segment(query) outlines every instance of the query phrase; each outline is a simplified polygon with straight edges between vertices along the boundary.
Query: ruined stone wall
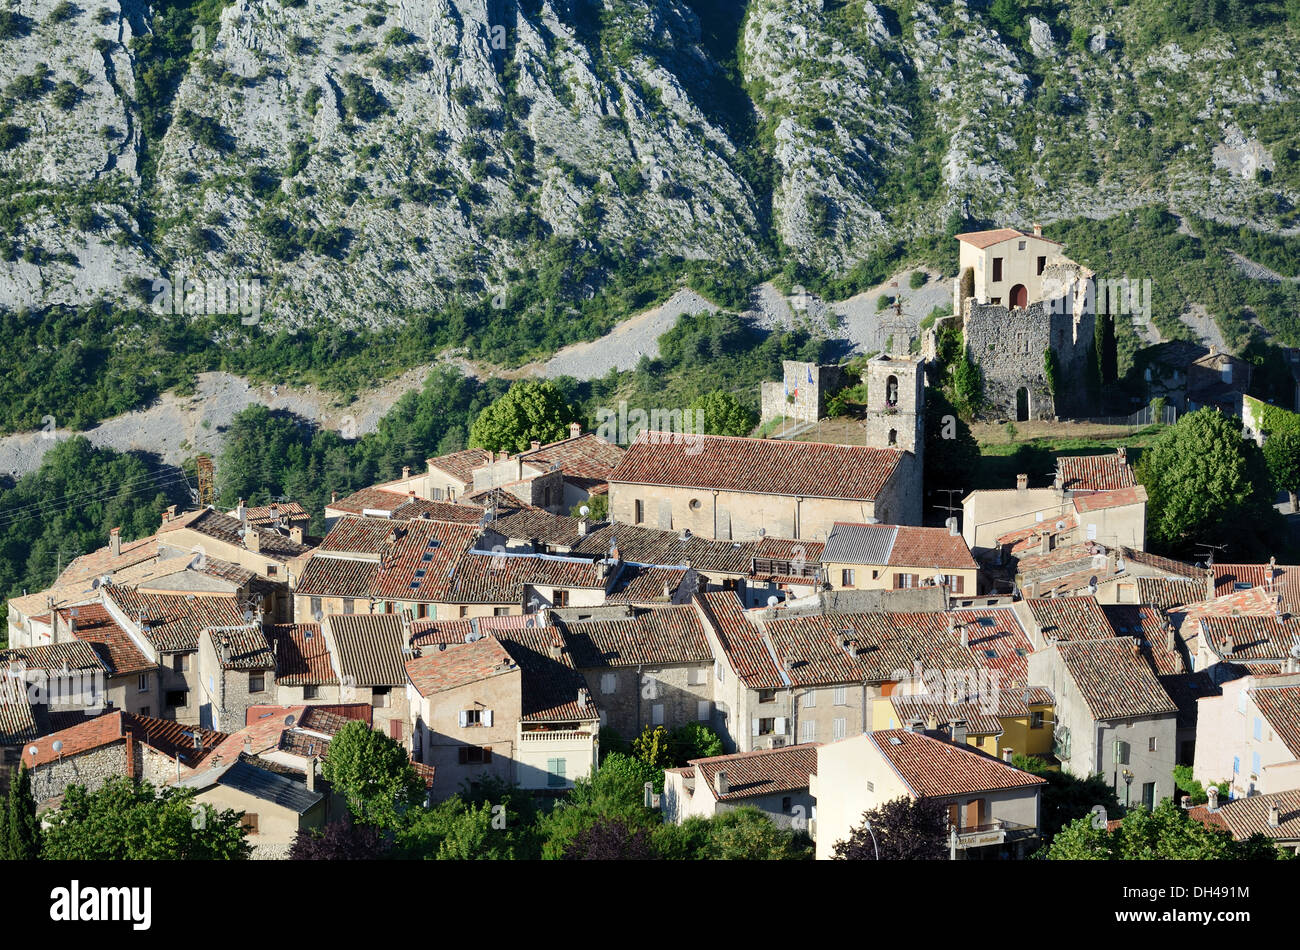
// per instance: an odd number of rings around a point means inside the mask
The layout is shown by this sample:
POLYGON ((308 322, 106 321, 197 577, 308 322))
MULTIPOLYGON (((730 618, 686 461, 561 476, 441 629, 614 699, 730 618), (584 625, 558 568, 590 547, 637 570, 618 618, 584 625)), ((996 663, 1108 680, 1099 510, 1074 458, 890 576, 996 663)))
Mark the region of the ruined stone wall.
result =
POLYGON ((843 369, 836 365, 821 365, 805 362, 788 360, 783 362, 783 380, 779 382, 763 382, 760 387, 761 421, 783 417, 804 422, 814 423, 826 415, 826 398, 841 387, 845 381, 843 369))

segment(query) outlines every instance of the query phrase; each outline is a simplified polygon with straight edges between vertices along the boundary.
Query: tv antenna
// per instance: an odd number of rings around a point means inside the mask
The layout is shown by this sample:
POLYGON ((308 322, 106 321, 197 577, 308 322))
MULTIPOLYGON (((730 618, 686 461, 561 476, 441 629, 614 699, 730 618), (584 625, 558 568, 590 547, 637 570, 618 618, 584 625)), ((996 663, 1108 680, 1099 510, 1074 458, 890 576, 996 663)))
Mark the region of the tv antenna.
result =
POLYGON ((1214 545, 1206 543, 1198 543, 1194 545, 1198 548, 1206 548, 1206 553, 1205 566, 1212 569, 1214 561, 1214 552, 1226 550, 1227 545, 1214 545))

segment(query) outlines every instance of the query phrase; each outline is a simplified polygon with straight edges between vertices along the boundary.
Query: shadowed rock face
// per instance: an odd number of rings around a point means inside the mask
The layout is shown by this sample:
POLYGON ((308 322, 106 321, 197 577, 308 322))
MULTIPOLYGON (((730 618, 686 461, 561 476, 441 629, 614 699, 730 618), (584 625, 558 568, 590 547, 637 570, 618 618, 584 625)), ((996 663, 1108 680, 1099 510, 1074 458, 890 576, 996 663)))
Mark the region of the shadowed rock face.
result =
POLYGON ((128 284, 168 276, 262 280, 266 323, 373 325, 459 297, 482 300, 510 285, 549 252, 561 261, 598 247, 621 253, 720 260, 755 273, 790 260, 840 275, 895 242, 942 231, 953 209, 1012 225, 1082 214, 1103 217, 1154 200, 1212 216, 1251 219, 1252 198, 1286 185, 1247 109, 1285 110, 1297 75, 1286 29, 1255 32, 1249 58, 1232 41, 1194 34, 1168 46, 1143 48, 1132 27, 1140 2, 1113 14, 1101 3, 1039 12, 1018 38, 1001 35, 981 5, 915 3, 900 14, 888 5, 810 0, 750 0, 741 17, 719 0, 426 0, 367 7, 317 0, 292 5, 234 0, 214 20, 189 22, 170 51, 149 7, 119 0, 25 0, 0 41, 0 86, 9 92, 0 120, 18 130, 0 138, 0 307, 129 299, 128 284), (1179 141, 1156 156, 1152 129, 1178 128, 1179 141), (179 65, 170 82, 157 82, 167 55, 179 65), (41 83, 13 83, 48 66, 41 83), (1220 166, 1230 178, 1207 187, 1220 166))

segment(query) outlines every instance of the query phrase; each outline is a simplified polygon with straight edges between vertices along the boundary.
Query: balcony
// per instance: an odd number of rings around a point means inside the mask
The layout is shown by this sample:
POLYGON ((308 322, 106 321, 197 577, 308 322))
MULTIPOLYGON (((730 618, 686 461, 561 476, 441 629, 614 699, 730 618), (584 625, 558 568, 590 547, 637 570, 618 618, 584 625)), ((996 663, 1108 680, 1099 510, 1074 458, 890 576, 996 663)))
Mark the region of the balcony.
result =
POLYGON ((521 742, 537 742, 550 741, 554 742, 565 741, 584 741, 592 738, 592 733, 581 730, 530 730, 521 733, 521 742))

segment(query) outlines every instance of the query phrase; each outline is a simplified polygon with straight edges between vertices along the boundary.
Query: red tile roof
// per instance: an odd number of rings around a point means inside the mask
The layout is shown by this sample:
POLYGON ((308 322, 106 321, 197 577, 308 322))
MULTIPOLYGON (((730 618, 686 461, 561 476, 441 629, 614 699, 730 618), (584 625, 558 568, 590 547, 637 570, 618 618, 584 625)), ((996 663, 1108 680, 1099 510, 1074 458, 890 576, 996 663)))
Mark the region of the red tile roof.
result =
POLYGON ((1132 469, 1124 457, 1117 455, 1095 455, 1091 456, 1061 456, 1057 458, 1057 470, 1063 489, 1070 491, 1104 492, 1133 487, 1136 483, 1132 469))
POLYGON ((318 554, 307 561, 294 592, 297 596, 325 596, 368 600, 374 587, 374 581, 379 569, 378 562, 329 557, 318 554))
POLYGON ((298 521, 309 520, 310 515, 299 502, 292 501, 260 506, 245 506, 245 518, 247 523, 257 526, 268 526, 280 520, 298 521))
MULTIPOLYGON (((158 535, 165 543, 167 534, 187 528, 226 544, 241 548, 245 548, 245 540, 238 533, 246 527, 238 518, 207 508, 191 511, 161 525, 158 535)), ((295 541, 275 529, 264 527, 248 526, 250 530, 256 531, 259 542, 259 553, 263 556, 283 561, 296 557, 310 550, 309 546, 295 541)))
POLYGON ((293 686, 312 685, 336 685, 338 680, 332 666, 328 645, 318 623, 280 624, 271 626, 268 631, 275 648, 277 685, 293 686))
POLYGON ((1056 644, 1064 667, 1073 680, 1095 720, 1110 721, 1178 713, 1178 707, 1170 698, 1141 654, 1138 642, 1129 636, 1120 638, 1081 640, 1056 644))
POLYGON ((15 690, 13 695, 0 699, 0 745, 15 745, 26 742, 36 737, 38 729, 34 719, 32 709, 25 695, 21 695, 15 690))
POLYGON ((704 621, 713 630, 732 669, 750 689, 782 688, 787 683, 767 642, 757 627, 749 621, 736 593, 730 590, 696 594, 695 603, 704 621))
POLYGON ((207 633, 218 661, 224 669, 239 670, 273 670, 275 666, 274 655, 267 637, 259 626, 248 626, 237 630, 221 631, 211 631, 207 633))
POLYGON ((1273 793, 1249 796, 1230 801, 1220 807, 1219 816, 1238 841, 1257 833, 1279 840, 1294 841, 1300 838, 1300 788, 1273 793), (1275 827, 1269 824, 1270 809, 1275 806, 1279 808, 1279 824, 1275 827))
MULTIPOLYGON (((683 533, 615 523, 603 525, 575 542, 571 554, 592 557, 605 557, 615 545, 625 563, 659 566, 684 566, 688 561, 694 569, 710 574, 726 573, 741 576, 749 574, 760 543, 713 540, 683 533)), ((814 543, 808 542, 808 551, 814 550, 814 543)))
POLYGON ((1266 564, 1214 564, 1216 595, 1230 594, 1238 589, 1238 585, 1268 588, 1282 593, 1284 606, 1293 613, 1300 612, 1300 567, 1287 565, 1272 565, 1266 564))
POLYGON ((451 475, 463 483, 473 485, 473 471, 492 462, 492 453, 485 449, 477 448, 470 448, 460 451, 426 460, 429 466, 451 475))
POLYGON ((591 620, 560 624, 576 665, 580 669, 609 668, 646 665, 653 666, 671 664, 705 664, 713 661, 699 613, 693 604, 650 609, 633 618, 612 620, 591 620))
POLYGON ((233 595, 179 594, 147 593, 117 585, 104 588, 106 597, 133 623, 142 617, 149 629, 143 633, 157 650, 164 652, 188 652, 197 650, 200 632, 213 626, 239 626, 246 623, 240 604, 233 595))
POLYGON ((1061 246, 1060 242, 1052 241, 1040 235, 1027 234, 1016 229, 1010 228, 997 229, 969 232, 955 235, 956 239, 980 249, 986 248, 1005 241, 1013 239, 1032 238, 1061 246))
POLYGON ((351 676, 350 685, 363 687, 384 686, 404 686, 407 681, 403 650, 405 643, 402 618, 396 614, 360 614, 356 615, 329 615, 324 622, 324 630, 333 643, 334 658, 341 675, 346 678, 351 676))
POLYGON ((205 760, 218 745, 227 738, 227 734, 198 726, 188 726, 174 721, 122 712, 118 714, 123 718, 123 730, 128 730, 141 742, 174 760, 178 758, 186 766, 193 768, 205 760), (199 745, 196 749, 195 733, 199 739, 199 745))
POLYGON ((1266 680, 1263 684, 1253 687, 1250 692, 1252 699, 1262 715, 1293 756, 1300 760, 1300 686, 1268 686, 1266 680))
POLYGON ((1048 598, 1027 598, 1025 602, 1046 638, 1061 640, 1074 640, 1104 638, 1113 638, 1115 634, 1096 599, 1090 595, 1048 598))
POLYGON ((1136 580, 1139 599, 1142 603, 1165 609, 1199 603, 1204 600, 1207 590, 1206 581, 1186 578, 1148 577, 1138 577, 1136 580))
POLYGON ((817 749, 820 743, 806 743, 775 749, 732 754, 691 760, 690 765, 701 781, 707 784, 716 799, 722 801, 734 801, 755 797, 808 789, 809 776, 817 771, 817 749), (725 795, 717 795, 717 774, 725 771, 729 790, 725 795))
POLYGON ((675 437, 667 434, 642 432, 609 478, 610 483, 642 484, 818 498, 874 501, 895 473, 904 452, 873 447, 717 436, 675 437))
POLYGON ((521 719, 527 722, 599 722, 599 708, 587 691, 585 681, 574 666, 568 650, 555 629, 550 627, 523 627, 514 629, 500 629, 492 634, 501 644, 521 670, 521 719), (558 660, 552 656, 551 648, 556 642, 562 646, 558 660), (579 701, 584 694, 587 699, 586 706, 579 701))
POLYGON ((555 588, 604 590, 614 579, 603 564, 583 558, 498 553, 470 550, 455 563, 448 581, 441 589, 440 602, 456 604, 484 603, 495 604, 522 604, 525 586, 555 588))
POLYGON ((916 732, 897 729, 869 733, 870 740, 894 769, 914 796, 918 798, 944 798, 953 796, 1044 785, 1046 780, 966 746, 960 746, 916 732))
POLYGON ((494 677, 518 672, 518 667, 501 643, 490 636, 472 642, 431 646, 421 649, 420 655, 408 658, 405 663, 407 675, 421 696, 428 696, 494 677))
POLYGON ((21 665, 27 669, 54 672, 64 669, 75 670, 92 670, 108 673, 108 667, 91 644, 78 640, 57 643, 0 650, 0 662, 6 666, 21 665))
POLYGON ((605 481, 624 456, 625 450, 591 433, 542 446, 538 449, 521 453, 519 457, 529 464, 548 468, 557 463, 569 480, 581 479, 595 481, 605 481))
POLYGON ((1272 613, 1264 615, 1243 616, 1204 616, 1200 622, 1201 632, 1208 636, 1210 646, 1222 659, 1234 662, 1266 660, 1280 661, 1285 659, 1293 646, 1300 642, 1300 617, 1288 615, 1282 620, 1272 613), (1229 635, 1233 638, 1232 650, 1227 650, 1226 639, 1229 635))
POLYGON ((1193 564, 1122 546, 1117 549, 1117 556, 1128 562, 1160 571, 1171 576, 1201 580, 1204 588, 1205 569, 1193 564))
POLYGON ((1082 513, 1142 503, 1148 501, 1148 495, 1144 486, 1138 485, 1132 487, 1084 495, 1076 495, 1072 501, 1077 512, 1082 513))

